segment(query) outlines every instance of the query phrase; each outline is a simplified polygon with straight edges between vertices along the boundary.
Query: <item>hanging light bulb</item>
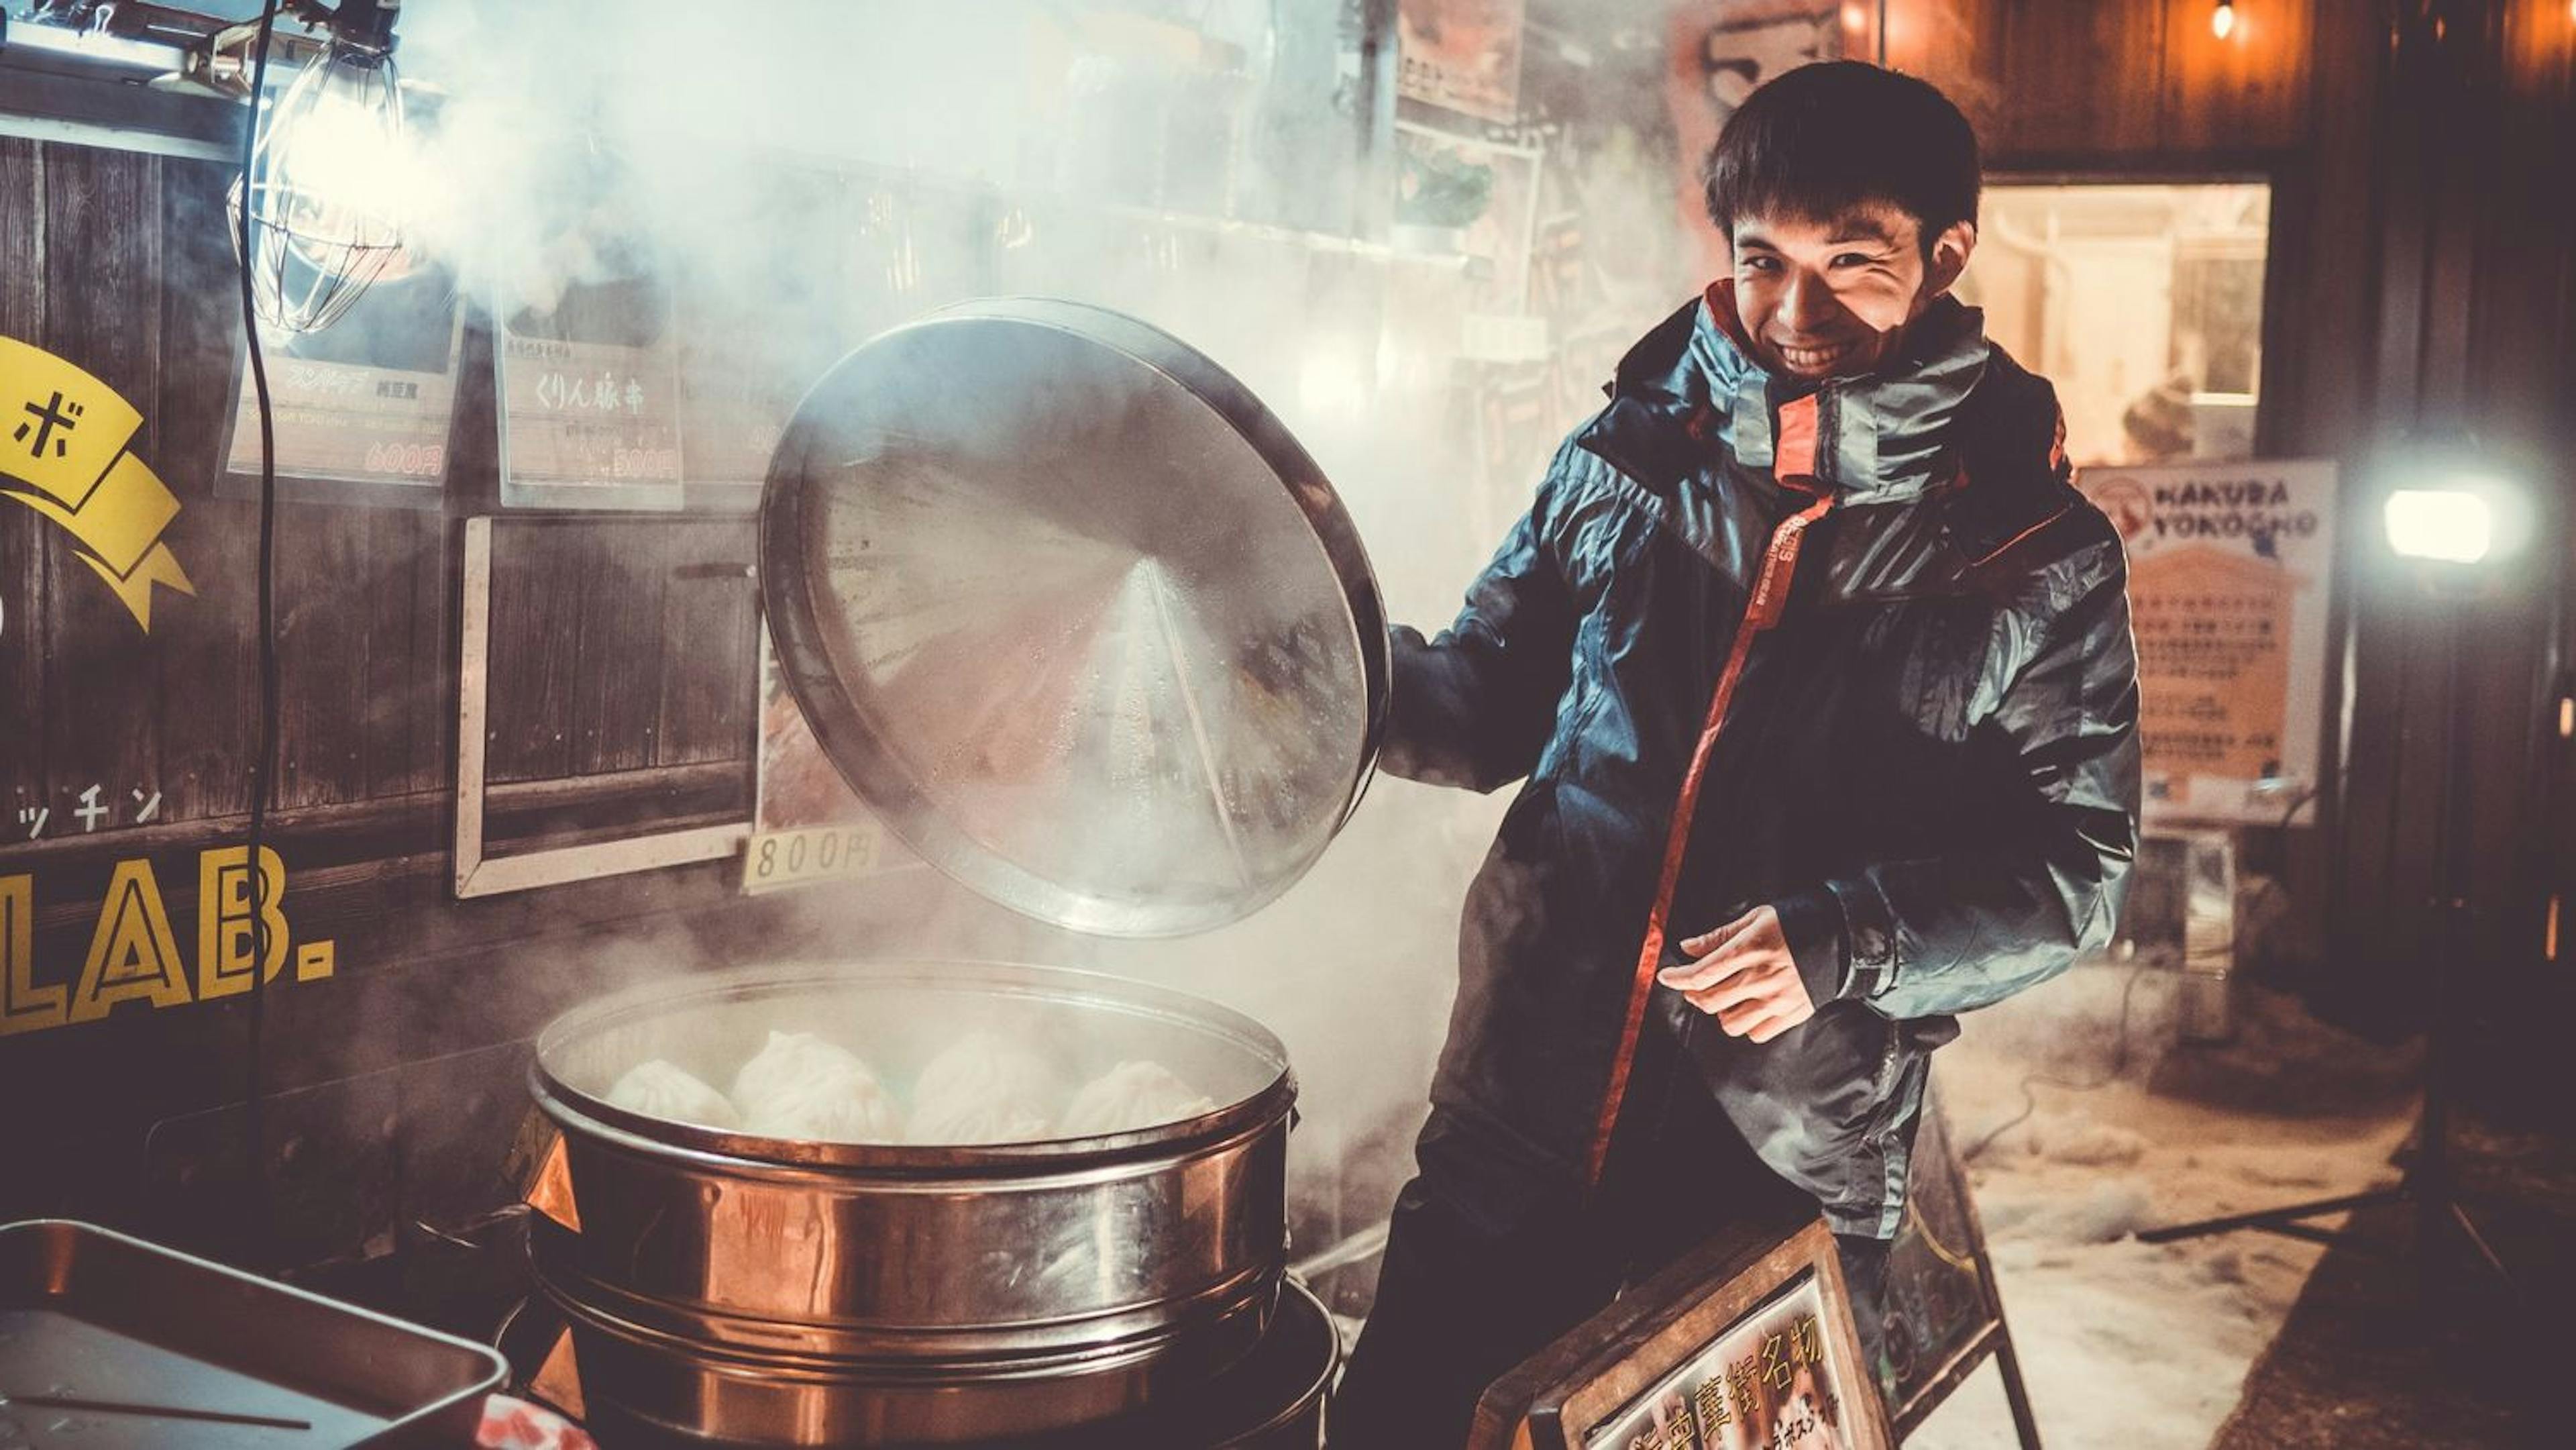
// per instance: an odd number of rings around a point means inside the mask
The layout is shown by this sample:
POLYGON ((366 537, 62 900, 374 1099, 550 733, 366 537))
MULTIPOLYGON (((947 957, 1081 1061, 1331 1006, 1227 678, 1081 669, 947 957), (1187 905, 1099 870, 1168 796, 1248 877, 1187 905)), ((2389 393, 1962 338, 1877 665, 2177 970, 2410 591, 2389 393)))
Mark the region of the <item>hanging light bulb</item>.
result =
POLYGON ((2230 38, 2235 31, 2237 19, 2233 0, 2217 0, 2210 20, 2213 33, 2220 41, 2230 38))
POLYGON ((410 180, 400 79, 393 61, 391 31, 398 0, 347 0, 332 14, 330 42, 267 111, 249 172, 236 182, 229 201, 236 217, 245 206, 250 211, 254 306, 264 325, 288 333, 319 331, 341 318, 403 252, 402 217, 410 180))

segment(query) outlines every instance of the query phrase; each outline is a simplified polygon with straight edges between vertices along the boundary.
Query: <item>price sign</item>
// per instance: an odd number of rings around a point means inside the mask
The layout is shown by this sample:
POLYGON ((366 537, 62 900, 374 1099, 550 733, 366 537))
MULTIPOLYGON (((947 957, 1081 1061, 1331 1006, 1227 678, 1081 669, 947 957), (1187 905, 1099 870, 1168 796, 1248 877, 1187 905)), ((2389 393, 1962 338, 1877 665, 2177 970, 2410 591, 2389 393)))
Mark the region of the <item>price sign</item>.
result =
POLYGON ((761 727, 757 765, 757 807, 754 829, 746 845, 742 886, 749 893, 868 875, 900 863, 905 854, 895 849, 880 823, 862 805, 826 759, 788 689, 764 627, 761 660, 761 727))

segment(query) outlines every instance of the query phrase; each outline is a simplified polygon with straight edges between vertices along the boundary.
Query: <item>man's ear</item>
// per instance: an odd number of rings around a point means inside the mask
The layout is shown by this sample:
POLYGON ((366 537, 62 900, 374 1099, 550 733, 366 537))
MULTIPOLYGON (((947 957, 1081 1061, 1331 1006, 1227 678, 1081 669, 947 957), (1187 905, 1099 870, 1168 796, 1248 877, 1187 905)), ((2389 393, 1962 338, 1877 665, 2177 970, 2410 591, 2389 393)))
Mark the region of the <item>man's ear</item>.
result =
POLYGON ((1926 280, 1929 294, 1937 296, 1949 290, 1964 272, 1977 240, 1977 228, 1973 222, 1963 221, 1949 226, 1935 239, 1931 252, 1926 280))

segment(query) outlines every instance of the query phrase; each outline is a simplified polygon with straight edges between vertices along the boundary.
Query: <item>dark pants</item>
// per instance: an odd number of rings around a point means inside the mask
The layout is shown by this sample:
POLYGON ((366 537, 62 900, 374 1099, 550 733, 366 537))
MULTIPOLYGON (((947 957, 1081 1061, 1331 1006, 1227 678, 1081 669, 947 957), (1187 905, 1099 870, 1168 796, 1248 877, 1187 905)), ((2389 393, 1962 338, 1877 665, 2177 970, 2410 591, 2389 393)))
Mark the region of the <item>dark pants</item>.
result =
MULTIPOLYGON (((1473 1125, 1436 1109, 1418 1147, 1419 1172, 1398 1198, 1372 1312, 1350 1358, 1327 1419, 1332 1450, 1447 1450, 1464 1444, 1475 1404, 1486 1385, 1609 1303, 1624 1283, 1636 1283, 1724 1228, 1748 1223, 1791 1230, 1815 1215, 1816 1203, 1763 1166, 1690 1074, 1648 1069, 1641 1061, 1600 1190, 1582 1199, 1511 1166, 1509 1154, 1473 1125)), ((1878 1360, 1887 1244, 1875 1238, 1836 1236, 1868 1357, 1878 1360)))

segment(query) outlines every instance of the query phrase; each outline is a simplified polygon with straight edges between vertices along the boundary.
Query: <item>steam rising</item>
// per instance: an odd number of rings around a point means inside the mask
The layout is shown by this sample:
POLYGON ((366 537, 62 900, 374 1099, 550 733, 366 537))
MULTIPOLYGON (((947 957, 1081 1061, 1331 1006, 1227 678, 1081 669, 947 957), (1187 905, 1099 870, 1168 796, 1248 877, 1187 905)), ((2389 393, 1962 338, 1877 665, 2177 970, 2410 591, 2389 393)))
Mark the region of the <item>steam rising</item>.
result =
MULTIPOLYGON (((1052 294, 1096 302, 1148 319, 1215 357, 1283 417, 1335 485, 1369 546, 1392 620, 1443 622, 1500 530, 1496 509, 1471 496, 1475 468, 1428 398, 1383 391, 1390 378, 1439 376, 1443 341, 1395 337, 1384 325, 1412 262, 1179 225, 1069 202, 1099 170, 1162 143, 1144 132, 1050 127, 1070 93, 1117 83, 1097 69, 1065 71, 1024 17, 1058 6, 774 0, 747 7, 652 0, 416 0, 403 11, 404 66, 442 91, 414 164, 414 247, 454 269, 460 291, 504 316, 563 308, 576 289, 675 279, 685 345, 719 351, 759 387, 792 399, 837 355, 886 325, 978 291, 1052 294), (915 206, 928 188, 978 188, 995 203, 984 210, 915 206)), ((1304 1090, 1292 1191, 1353 1205, 1341 1229, 1365 1227, 1402 1173, 1453 983, 1458 905, 1501 802, 1383 780, 1305 882, 1251 920, 1203 937, 1147 944, 1073 936, 1009 915, 916 866, 864 885, 804 891, 789 906, 798 930, 774 951, 688 937, 626 944, 553 979, 548 996, 576 997, 592 983, 784 957, 997 959, 1092 967, 1165 983, 1255 1016, 1286 1040, 1304 1090)), ((1271 64, 1272 5, 1215 0, 1203 25, 1238 33, 1249 73, 1271 64)), ((1163 189, 1223 200, 1277 189, 1234 148, 1227 178, 1166 178, 1163 189)), ((1325 22, 1281 13, 1281 27, 1325 22)))

